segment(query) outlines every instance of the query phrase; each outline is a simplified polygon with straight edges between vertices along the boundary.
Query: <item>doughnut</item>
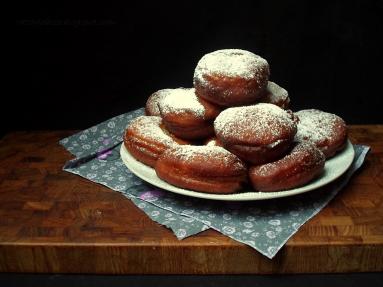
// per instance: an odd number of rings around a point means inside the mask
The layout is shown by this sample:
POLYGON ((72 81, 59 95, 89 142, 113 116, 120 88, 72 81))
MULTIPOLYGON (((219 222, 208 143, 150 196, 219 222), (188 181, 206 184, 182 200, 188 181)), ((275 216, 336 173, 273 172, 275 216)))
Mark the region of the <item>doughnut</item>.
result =
POLYGON ((180 145, 173 148, 166 150, 159 158, 155 166, 155 170, 158 177, 175 186, 201 192, 222 194, 233 193, 241 189, 247 180, 247 169, 244 163, 236 156, 221 147, 215 146, 202 146, 180 145))
POLYGON ((148 99, 145 106, 145 114, 149 116, 160 116, 160 112, 158 106, 159 101, 160 101, 173 90, 171 89, 163 89, 157 91, 152 94, 151 95, 148 99))
POLYGON ((296 112, 295 115, 299 118, 299 122, 297 126, 298 129, 295 138, 298 141, 308 141, 313 142, 325 155, 327 159, 335 155, 336 153, 344 148, 347 141, 347 126, 343 119, 336 115, 315 109, 307 109, 296 112))
POLYGON ((183 139, 190 140, 202 139, 214 134, 213 121, 220 112, 221 109, 217 106, 197 97, 194 88, 177 88, 179 89, 174 89, 165 97, 158 104, 161 116, 163 118, 163 122, 167 129, 176 136, 183 139))
POLYGON ((223 49, 207 54, 202 57, 195 68, 193 83, 196 90, 196 94, 200 97, 215 104, 228 107, 246 105, 254 103, 261 97, 267 85, 270 72, 268 63, 265 59, 248 51, 237 49, 223 49))
POLYGON ((282 156, 289 148, 294 138, 297 129, 294 114, 290 111, 286 111, 275 105, 266 103, 260 103, 252 106, 237 107, 229 108, 221 112, 214 122, 215 133, 218 139, 225 148, 245 161, 249 162, 256 165, 273 161, 282 156))
POLYGON ((172 135, 164 129, 161 118, 157 116, 140 116, 131 121, 124 133, 123 141, 126 148, 134 158, 149 166, 154 167, 155 164, 159 156, 167 149, 171 147, 176 146, 179 144, 187 144, 188 142, 179 139, 172 135))
POLYGON ((290 101, 287 90, 286 90, 275 83, 270 81, 269 81, 267 85, 267 87, 262 98, 259 102, 275 104, 283 109, 287 109, 289 105, 290 101))
POLYGON ((325 156, 314 144, 307 142, 295 142, 293 147, 290 152, 279 160, 261 165, 249 167, 249 177, 252 185, 255 190, 266 192, 285 190, 301 186, 309 182, 316 177, 320 175, 324 168, 325 162, 325 156))

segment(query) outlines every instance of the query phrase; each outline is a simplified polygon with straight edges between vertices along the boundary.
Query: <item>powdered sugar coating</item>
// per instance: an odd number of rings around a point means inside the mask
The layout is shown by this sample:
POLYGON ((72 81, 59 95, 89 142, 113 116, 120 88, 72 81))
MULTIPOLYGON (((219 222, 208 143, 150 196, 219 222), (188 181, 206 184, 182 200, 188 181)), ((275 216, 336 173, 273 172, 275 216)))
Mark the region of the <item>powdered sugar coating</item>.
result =
POLYGON ((261 102, 270 103, 277 105, 283 108, 287 108, 290 102, 290 98, 289 98, 287 90, 283 88, 275 83, 271 81, 268 81, 268 84, 266 90, 266 94, 265 98, 262 99, 261 102))
POLYGON ((332 141, 335 138, 339 137, 339 131, 347 129, 344 122, 339 116, 319 110, 315 109, 307 109, 296 112, 295 115, 299 117, 298 130, 295 139, 298 141, 311 141, 315 143, 328 142, 332 141))
POLYGON ((161 128, 162 121, 161 117, 155 116, 140 116, 135 119, 131 121, 127 129, 132 131, 136 137, 145 139, 154 142, 162 144, 166 146, 171 147, 177 144, 175 140, 161 128))
MULTIPOLYGON (((302 171, 312 169, 313 166, 320 165, 324 164, 325 160, 325 156, 316 146, 311 143, 307 142, 300 142, 295 145, 291 152, 282 158, 274 162, 268 163, 257 167, 257 174, 261 176, 269 176, 271 172, 275 172, 288 163, 292 165, 299 165, 299 169, 302 171)), ((286 167, 291 168, 288 164, 286 167)))
POLYGON ((271 93, 272 94, 271 99, 274 100, 285 99, 288 97, 288 93, 287 90, 283 88, 275 83, 269 80, 267 88, 271 93))
POLYGON ((212 75, 228 77, 239 77, 245 79, 257 79, 260 74, 269 69, 269 66, 266 60, 259 56, 246 50, 236 49, 225 49, 221 50, 218 50, 203 56, 198 63, 194 75, 194 79, 198 81, 201 84, 209 85, 205 79, 205 75, 212 75))
POLYGON ((159 103, 160 111, 164 114, 169 113, 173 113, 178 114, 187 112, 191 113, 200 118, 204 118, 205 114, 205 107, 201 103, 195 93, 195 88, 176 88, 178 89, 173 89, 168 93, 166 95, 159 103))
POLYGON ((206 160, 206 161, 210 160, 214 161, 219 160, 223 162, 224 166, 229 167, 234 170, 241 171, 245 170, 246 168, 241 160, 236 156, 225 149, 219 146, 206 146, 180 145, 173 149, 173 156, 174 156, 181 161, 188 162, 196 158, 200 158, 206 160))
POLYGON ((206 146, 220 146, 218 143, 218 142, 216 138, 212 138, 210 139, 206 142, 205 143, 206 146))
POLYGON ((160 116, 160 111, 158 106, 159 102, 163 100, 168 94, 172 92, 173 89, 161 89, 151 95, 148 99, 146 103, 146 111, 147 115, 154 116, 160 116))
POLYGON ((275 105, 266 103, 258 103, 260 104, 250 106, 229 108, 220 113, 214 122, 214 126, 217 136, 224 141, 234 137, 237 142, 264 145, 272 144, 279 140, 283 139, 287 135, 295 134, 296 130, 296 124, 293 119, 292 115, 288 112, 275 105))
POLYGON ((214 140, 209 141, 206 145, 207 146, 215 146, 216 145, 216 141, 214 140))

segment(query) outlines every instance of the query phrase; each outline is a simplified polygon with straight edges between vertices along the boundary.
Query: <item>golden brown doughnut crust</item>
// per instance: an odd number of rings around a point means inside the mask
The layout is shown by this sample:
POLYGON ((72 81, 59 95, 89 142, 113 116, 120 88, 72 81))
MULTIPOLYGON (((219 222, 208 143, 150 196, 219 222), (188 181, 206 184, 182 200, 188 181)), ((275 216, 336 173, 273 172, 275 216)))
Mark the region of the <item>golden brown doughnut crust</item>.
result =
POLYGON ((169 149, 160 156, 155 167, 158 177, 173 185, 183 188, 208 193, 217 193, 222 194, 233 193, 241 189, 247 178, 247 169, 244 163, 237 157, 221 147, 215 146, 196 146, 184 145, 169 149))
POLYGON ((302 186, 322 173, 325 163, 325 155, 311 143, 305 142, 301 142, 299 143, 294 143, 294 146, 290 152, 282 158, 276 161, 262 165, 254 166, 250 167, 249 176, 251 182, 255 190, 267 192, 277 191, 290 189, 302 186))
POLYGON ((125 146, 134 158, 153 168, 159 156, 168 148, 181 144, 187 144, 188 142, 179 139, 172 135, 164 129, 161 118, 156 116, 140 116, 130 122, 125 131, 123 140, 125 146))
POLYGON ((266 60, 248 51, 236 49, 228 49, 224 50, 219 50, 205 55, 199 62, 195 70, 193 81, 196 92, 198 96, 208 101, 221 106, 240 106, 254 103, 262 97, 263 92, 266 88, 270 72, 268 64, 266 60))
POLYGON ((336 115, 315 109, 308 109, 296 112, 295 114, 299 119, 297 133, 295 137, 295 141, 308 141, 312 142, 325 154, 326 158, 330 158, 345 147, 347 140, 347 126, 343 119, 336 115))
POLYGON ((196 96, 194 88, 191 89, 179 88, 173 90, 159 104, 159 108, 163 122, 167 129, 177 137, 188 140, 196 140, 205 138, 214 134, 213 122, 221 110, 219 107, 204 100, 196 96))
POLYGON ((231 108, 224 110, 216 119, 214 123, 216 136, 225 148, 246 161, 256 165, 272 161, 283 155, 289 148, 294 138, 296 131, 296 124, 294 116, 290 111, 286 111, 273 104, 261 103, 256 105, 250 106, 231 108))

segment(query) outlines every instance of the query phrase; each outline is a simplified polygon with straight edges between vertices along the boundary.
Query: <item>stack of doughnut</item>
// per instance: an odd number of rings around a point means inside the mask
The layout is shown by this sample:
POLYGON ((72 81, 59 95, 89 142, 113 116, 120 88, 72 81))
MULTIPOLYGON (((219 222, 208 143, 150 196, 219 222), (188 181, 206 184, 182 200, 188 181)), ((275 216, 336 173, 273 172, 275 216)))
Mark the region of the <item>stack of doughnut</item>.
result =
POLYGON ((337 115, 313 109, 304 110, 293 113, 289 108, 290 100, 288 92, 277 84, 269 80, 270 70, 268 62, 263 58, 248 51, 236 49, 224 49, 207 54, 201 58, 195 69, 192 88, 161 89, 154 93, 148 98, 145 108, 145 116, 138 117, 129 124, 125 131, 124 144, 126 148, 135 159, 155 169, 157 177, 175 186, 200 192, 223 194, 241 192, 247 185, 260 192, 272 192, 286 190, 303 186, 322 174, 327 159, 335 155, 345 147, 347 140, 347 128, 345 122, 337 115))

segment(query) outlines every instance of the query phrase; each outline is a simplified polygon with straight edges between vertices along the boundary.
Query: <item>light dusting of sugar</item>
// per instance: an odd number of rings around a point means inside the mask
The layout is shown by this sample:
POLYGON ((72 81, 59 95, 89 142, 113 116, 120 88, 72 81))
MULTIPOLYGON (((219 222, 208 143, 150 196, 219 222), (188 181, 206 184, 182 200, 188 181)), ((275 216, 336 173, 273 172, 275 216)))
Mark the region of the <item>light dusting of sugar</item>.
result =
POLYGON ((200 59, 195 70, 194 77, 197 80, 202 84, 208 84, 203 76, 208 75, 216 75, 228 77, 240 77, 246 79, 250 79, 257 78, 258 75, 269 69, 269 66, 266 60, 259 56, 246 50, 234 49, 223 49, 225 50, 220 50, 207 54, 200 59))
POLYGON ((201 157, 207 161, 207 165, 209 160, 221 159, 227 167, 234 168, 234 170, 241 170, 245 169, 245 167, 241 160, 236 156, 225 149, 219 146, 200 146, 184 145, 180 145, 175 148, 173 154, 175 157, 184 162, 188 162, 192 160, 197 157, 201 157))
POLYGON ((282 158, 274 162, 269 163, 262 165, 257 168, 257 173, 262 176, 266 176, 272 171, 278 169, 281 165, 285 165, 286 163, 290 163, 293 165, 299 164, 301 167, 306 165, 308 169, 315 165, 321 164, 325 162, 325 155, 317 148, 313 144, 306 142, 300 142, 295 145, 291 152, 282 158))
POLYGON ((217 143, 216 139, 213 139, 209 140, 206 144, 206 146, 216 146, 217 144, 217 143))
POLYGON ((265 141, 269 141, 270 144, 280 139, 282 133, 286 130, 292 133, 296 131, 296 125, 291 116, 288 112, 275 105, 266 103, 259 103, 259 104, 251 106, 229 108, 220 113, 214 123, 215 130, 218 136, 224 139, 235 137, 239 141, 246 142, 250 137, 254 142, 254 138, 258 138, 260 142, 265 141))
POLYGON ((287 90, 281 87, 275 83, 270 81, 269 81, 267 86, 267 90, 271 91, 269 97, 270 103, 287 102, 287 104, 290 100, 289 99, 287 90))
POLYGON ((297 133, 295 137, 296 141, 303 141, 307 140, 311 141, 315 143, 325 141, 330 139, 336 136, 337 125, 341 124, 341 125, 345 124, 341 118, 334 114, 329 113, 314 109, 307 109, 294 113, 298 116, 299 120, 297 133))
POLYGON ((161 118, 157 116, 140 116, 133 120, 132 120, 128 128, 134 130, 134 133, 139 137, 151 140, 155 142, 158 142, 170 147, 177 144, 160 126, 162 122, 161 118))
POLYGON ((146 104, 147 110, 148 110, 152 113, 149 115, 158 116, 160 115, 160 112, 158 106, 159 102, 163 100, 170 92, 171 94, 172 89, 162 89, 152 94, 148 99, 146 104))
POLYGON ((204 118, 205 114, 205 109, 198 99, 195 93, 195 89, 193 88, 187 89, 189 88, 178 88, 172 90, 163 98, 159 104, 161 112, 166 114, 167 113, 173 113, 177 114, 187 112, 189 112, 200 118, 204 118))

